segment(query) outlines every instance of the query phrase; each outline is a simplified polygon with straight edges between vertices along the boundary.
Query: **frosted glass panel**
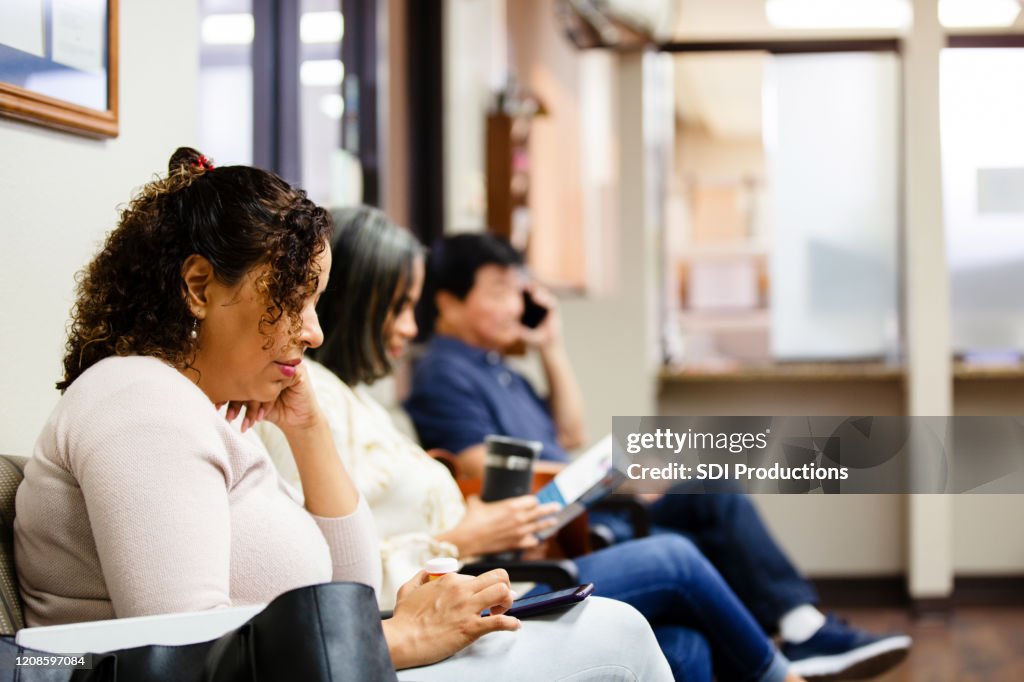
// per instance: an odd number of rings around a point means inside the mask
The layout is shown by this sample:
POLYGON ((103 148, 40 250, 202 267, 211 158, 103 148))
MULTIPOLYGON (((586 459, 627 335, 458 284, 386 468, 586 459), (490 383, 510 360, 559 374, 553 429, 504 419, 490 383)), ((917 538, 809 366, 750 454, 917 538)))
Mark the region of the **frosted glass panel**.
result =
POLYGON ((252 126, 252 69, 249 63, 238 65, 204 66, 200 69, 199 80, 200 95, 199 132, 199 148, 219 165, 252 164, 253 131, 252 126))
POLYGON ((198 85, 198 148, 218 165, 251 164, 253 157, 253 79, 251 47, 255 31, 251 0, 200 0, 199 7, 200 59, 198 85))
POLYGON ((898 57, 889 53, 782 55, 771 60, 767 70, 764 105, 768 177, 772 205, 769 211, 773 245, 771 253, 771 344, 774 357, 780 360, 812 360, 890 358, 898 355, 898 320, 897 253, 899 216, 898 131, 898 57))
POLYGON ((1024 185, 1024 128, 1021 124, 1021 113, 1024 109, 1024 49, 946 49, 941 55, 941 132, 944 200, 948 256, 951 274, 953 351, 958 352, 1005 350, 1024 351, 1024 185))
POLYGON ((354 183, 361 189, 362 178, 358 163, 353 156, 342 151, 341 139, 342 119, 346 117, 346 106, 350 107, 347 118, 348 126, 358 127, 359 83, 350 75, 347 82, 341 51, 345 25, 341 11, 341 0, 300 0, 301 23, 300 86, 301 185, 314 202, 328 206, 362 201, 362 192, 352 192, 354 183))

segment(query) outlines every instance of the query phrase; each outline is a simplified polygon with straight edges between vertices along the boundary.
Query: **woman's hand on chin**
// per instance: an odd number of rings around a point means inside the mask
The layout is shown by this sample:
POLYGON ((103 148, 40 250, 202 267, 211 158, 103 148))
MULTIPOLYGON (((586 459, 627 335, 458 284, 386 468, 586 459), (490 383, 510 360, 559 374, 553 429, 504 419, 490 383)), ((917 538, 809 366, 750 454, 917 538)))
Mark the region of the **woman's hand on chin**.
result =
POLYGON ((240 428, 244 432, 261 420, 266 420, 278 426, 286 435, 291 431, 302 430, 314 427, 322 421, 322 415, 311 386, 305 366, 300 364, 290 384, 285 387, 273 401, 229 401, 226 415, 228 422, 232 421, 244 412, 244 416, 240 428))

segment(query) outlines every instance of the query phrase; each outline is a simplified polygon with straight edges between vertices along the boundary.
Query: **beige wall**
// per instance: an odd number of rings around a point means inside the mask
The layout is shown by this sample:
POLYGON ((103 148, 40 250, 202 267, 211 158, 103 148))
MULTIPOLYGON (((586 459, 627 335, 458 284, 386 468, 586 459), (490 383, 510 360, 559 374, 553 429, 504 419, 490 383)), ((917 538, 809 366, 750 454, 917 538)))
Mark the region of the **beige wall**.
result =
MULTIPOLYGON (((755 499, 772 531, 800 568, 815 576, 870 575, 901 574, 905 569, 906 514, 904 497, 896 495, 866 495, 826 497, 813 495, 758 495, 755 499)), ((904 398, 901 383, 896 380, 874 381, 811 382, 791 381, 733 382, 691 382, 665 385, 660 392, 658 410, 663 415, 737 415, 820 416, 866 414, 883 416, 903 414, 904 398)))
POLYGON ((61 376, 60 364, 69 309, 73 299, 74 273, 87 262, 104 236, 116 223, 116 207, 130 199, 130 191, 164 168, 175 146, 196 143, 198 48, 197 2, 191 1, 136 0, 120 3, 120 105, 121 135, 110 141, 91 140, 0 118, 0 207, 0 251, 4 256, 0 276, 0 298, 5 313, 0 317, 0 355, 3 359, 3 389, 0 393, 0 453, 29 454, 37 435, 58 397, 53 383, 61 376))
POLYGON ((508 4, 509 66, 523 85, 543 102, 549 113, 533 120, 530 143, 531 183, 529 200, 532 221, 529 260, 537 275, 547 281, 572 286, 584 286, 586 278, 583 213, 581 117, 587 113, 580 110, 581 94, 580 53, 562 35, 552 16, 551 3, 546 0, 517 0, 508 4))
POLYGON ((703 177, 719 177, 732 178, 744 175, 762 177, 765 172, 765 153, 763 144, 759 138, 748 139, 738 138, 716 138, 703 129, 686 126, 678 126, 676 141, 676 178, 681 180, 692 174, 699 174, 703 177))
POLYGON ((410 113, 408 109, 408 58, 407 43, 408 37, 407 0, 386 0, 386 48, 388 68, 384 80, 386 84, 386 97, 379 98, 381 113, 385 120, 383 141, 385 164, 383 176, 383 209, 399 225, 408 226, 410 218, 409 193, 409 135, 410 113))
POLYGON ((1024 501, 1020 495, 959 495, 954 498, 952 519, 953 543, 953 566, 956 574, 966 576, 1003 575, 1024 575, 1024 539, 1019 531, 1024 525, 1024 501))
MULTIPOLYGON (((958 575, 1024 574, 1024 536, 1015 530, 1024 527, 1024 497, 1017 495, 989 495, 974 494, 956 496, 953 507, 953 566, 958 575)), ((953 387, 954 414, 968 416, 1005 415, 1024 415, 1024 381, 1008 379, 955 380, 953 387)))

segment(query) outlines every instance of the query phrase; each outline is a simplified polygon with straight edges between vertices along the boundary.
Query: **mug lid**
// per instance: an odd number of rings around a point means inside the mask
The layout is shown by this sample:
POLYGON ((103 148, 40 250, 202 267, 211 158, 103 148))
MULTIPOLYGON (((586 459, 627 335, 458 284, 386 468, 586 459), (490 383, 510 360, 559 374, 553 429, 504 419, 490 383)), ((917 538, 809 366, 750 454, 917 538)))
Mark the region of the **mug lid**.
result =
POLYGON ((532 459, 538 456, 543 448, 543 443, 539 441, 522 439, 496 435, 489 435, 484 438, 488 453, 497 455, 525 457, 532 459))

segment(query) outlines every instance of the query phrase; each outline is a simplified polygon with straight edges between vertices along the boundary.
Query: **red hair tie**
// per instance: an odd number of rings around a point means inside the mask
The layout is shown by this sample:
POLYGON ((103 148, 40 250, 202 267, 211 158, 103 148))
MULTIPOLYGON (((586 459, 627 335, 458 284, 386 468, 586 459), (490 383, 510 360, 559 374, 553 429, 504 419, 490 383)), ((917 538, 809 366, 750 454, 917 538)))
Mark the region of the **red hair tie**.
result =
POLYGON ((204 155, 200 155, 191 163, 197 168, 209 171, 214 169, 214 165, 212 161, 204 155))

